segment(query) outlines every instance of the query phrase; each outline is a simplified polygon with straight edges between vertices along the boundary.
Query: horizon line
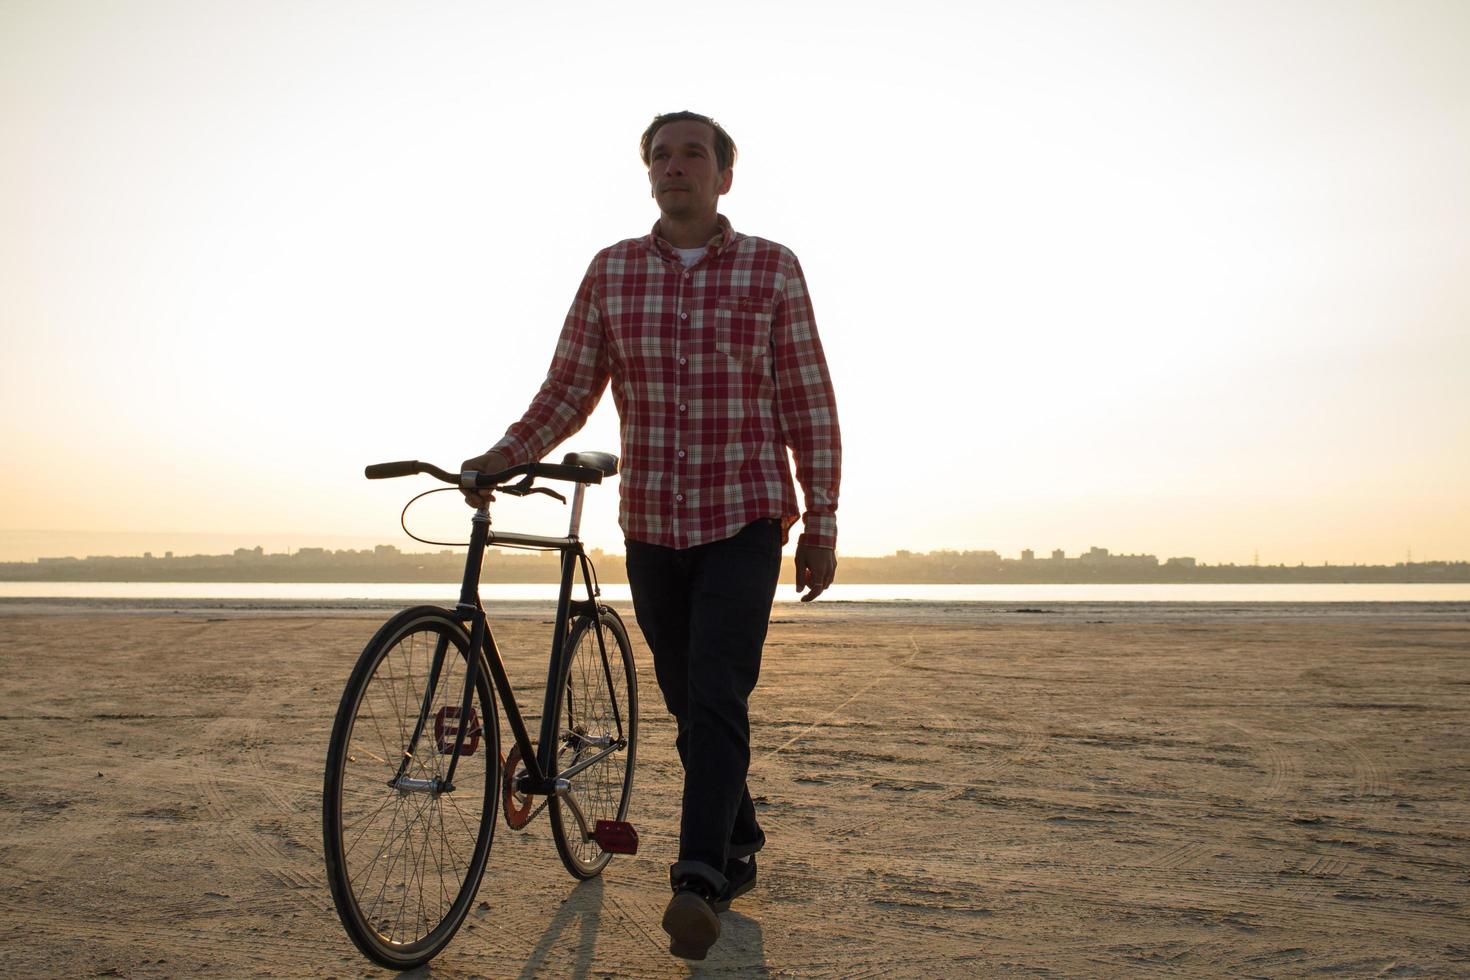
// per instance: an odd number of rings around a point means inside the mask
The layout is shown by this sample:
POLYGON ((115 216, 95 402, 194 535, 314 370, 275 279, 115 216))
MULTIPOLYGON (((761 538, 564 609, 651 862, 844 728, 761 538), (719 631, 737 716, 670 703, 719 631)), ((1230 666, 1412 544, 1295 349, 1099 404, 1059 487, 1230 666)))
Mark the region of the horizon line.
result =
MULTIPOLYGON (((30 559, 0 560, 0 564, 30 564, 53 561, 105 559, 142 559, 163 560, 193 558, 237 558, 240 552, 259 552, 261 557, 292 557, 304 550, 357 554, 372 553, 381 548, 391 548, 401 555, 440 555, 446 552, 463 551, 466 545, 431 547, 435 550, 406 550, 392 543, 379 543, 370 547, 331 549, 314 545, 307 545, 275 552, 265 551, 262 545, 240 546, 223 553, 176 554, 172 549, 165 549, 161 555, 148 548, 137 554, 43 555, 30 559)), ((1097 557, 1102 560, 1153 559, 1162 564, 1171 561, 1191 561, 1206 567, 1361 567, 1391 567, 1432 564, 1461 564, 1470 562, 1467 558, 1423 558, 1415 560, 1410 553, 1406 558, 1392 563, 1323 561, 1319 564, 1305 561, 1266 563, 1209 562, 1190 555, 1172 555, 1166 558, 1146 552, 1127 553, 1090 545, 1090 550, 1069 555, 1061 548, 1063 560, 1074 561, 1102 551, 1097 557)), ((993 555, 1001 561, 1023 562, 1026 551, 1033 554, 1032 562, 1056 561, 1052 553, 1043 554, 1026 547, 1015 557, 1008 557, 993 548, 975 548, 963 549, 943 548, 920 551, 901 548, 885 555, 860 555, 839 553, 839 560, 886 560, 907 557, 925 558, 945 554, 961 556, 993 555)), ((554 550, 495 547, 492 543, 490 549, 513 554, 517 552, 555 554, 554 550)), ((610 555, 624 555, 624 551, 591 546, 587 551, 610 555)), ((368 540, 367 536, 340 534, 322 537, 368 540)), ((0 529, 0 535, 12 533, 57 533, 0 529)), ((106 534, 149 535, 155 532, 100 532, 106 534)), ((180 532, 181 535, 212 535, 214 532, 180 532)))

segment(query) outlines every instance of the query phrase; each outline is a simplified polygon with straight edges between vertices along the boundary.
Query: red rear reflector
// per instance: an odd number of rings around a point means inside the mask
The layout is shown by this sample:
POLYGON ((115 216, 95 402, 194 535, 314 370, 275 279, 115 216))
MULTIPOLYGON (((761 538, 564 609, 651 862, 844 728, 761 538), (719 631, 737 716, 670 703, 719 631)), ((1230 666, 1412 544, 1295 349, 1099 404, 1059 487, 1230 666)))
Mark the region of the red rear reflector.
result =
POLYGON ((604 852, 616 854, 636 854, 638 847, 638 833, 631 823, 620 821, 597 820, 592 836, 604 852))

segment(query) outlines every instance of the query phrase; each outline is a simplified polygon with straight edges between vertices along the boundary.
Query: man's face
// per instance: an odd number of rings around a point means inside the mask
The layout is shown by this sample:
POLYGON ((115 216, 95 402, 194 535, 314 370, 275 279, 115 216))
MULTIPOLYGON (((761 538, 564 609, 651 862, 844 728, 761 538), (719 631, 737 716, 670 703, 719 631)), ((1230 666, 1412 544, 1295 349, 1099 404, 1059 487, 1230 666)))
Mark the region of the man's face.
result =
POLYGON ((714 150, 713 130, 707 124, 690 119, 664 124, 655 132, 650 150, 649 177, 651 192, 663 214, 676 219, 712 217, 717 213, 718 197, 729 190, 733 176, 732 168, 719 169, 714 150))

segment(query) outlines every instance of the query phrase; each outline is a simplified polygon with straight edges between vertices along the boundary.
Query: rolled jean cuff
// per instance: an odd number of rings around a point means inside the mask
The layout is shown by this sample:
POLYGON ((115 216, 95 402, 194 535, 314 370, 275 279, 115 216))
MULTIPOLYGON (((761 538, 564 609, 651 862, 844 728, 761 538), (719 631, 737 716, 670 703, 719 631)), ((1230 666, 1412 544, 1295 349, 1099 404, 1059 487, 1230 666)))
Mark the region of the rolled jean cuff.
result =
POLYGON ((713 868, 704 862, 691 860, 681 860, 671 866, 670 871, 671 887, 677 887, 680 882, 690 878, 695 878, 705 882, 711 887, 717 896, 726 889, 728 882, 722 871, 713 868))
POLYGON ((763 849, 765 842, 765 836, 763 831, 759 837, 749 843, 732 843, 728 846, 727 853, 728 857, 732 859, 745 857, 754 854, 763 849))

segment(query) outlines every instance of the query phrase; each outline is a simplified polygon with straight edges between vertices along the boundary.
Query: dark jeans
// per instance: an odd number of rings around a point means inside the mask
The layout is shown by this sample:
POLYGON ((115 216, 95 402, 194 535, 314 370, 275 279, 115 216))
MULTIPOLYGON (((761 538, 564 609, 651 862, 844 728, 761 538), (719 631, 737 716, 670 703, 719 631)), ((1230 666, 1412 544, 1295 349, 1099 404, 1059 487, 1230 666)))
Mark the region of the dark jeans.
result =
POLYGON ((672 873, 676 878, 694 874, 723 889, 725 860, 758 852, 765 841, 745 782, 750 759, 748 700, 758 680, 762 651, 781 563, 781 532, 778 520, 763 519, 749 524, 732 538, 682 550, 627 540, 627 569, 637 621, 652 651, 658 683, 667 707, 677 721, 677 747, 684 770, 679 860, 672 873))

